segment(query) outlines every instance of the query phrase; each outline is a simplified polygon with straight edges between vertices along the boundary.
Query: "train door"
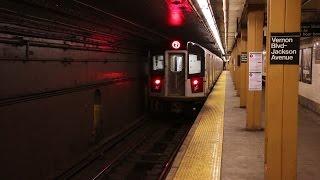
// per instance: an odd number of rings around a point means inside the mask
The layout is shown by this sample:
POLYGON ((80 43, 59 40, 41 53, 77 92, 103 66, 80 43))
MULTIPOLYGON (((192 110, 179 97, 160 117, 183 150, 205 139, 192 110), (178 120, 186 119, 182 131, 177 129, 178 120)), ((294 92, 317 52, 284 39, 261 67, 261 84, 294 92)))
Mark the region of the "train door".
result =
POLYGON ((176 52, 172 51, 174 52, 167 52, 166 59, 167 66, 166 70, 167 82, 166 81, 167 87, 167 95, 170 96, 184 96, 185 94, 185 60, 186 56, 184 52, 176 52))
POLYGON ((207 84, 208 89, 210 89, 210 86, 211 82, 210 84, 211 78, 210 73, 211 75, 211 68, 210 70, 211 65, 211 61, 210 60, 211 56, 209 54, 206 60, 207 61, 209 61, 207 63, 208 67, 207 65, 206 70, 208 75, 207 84))

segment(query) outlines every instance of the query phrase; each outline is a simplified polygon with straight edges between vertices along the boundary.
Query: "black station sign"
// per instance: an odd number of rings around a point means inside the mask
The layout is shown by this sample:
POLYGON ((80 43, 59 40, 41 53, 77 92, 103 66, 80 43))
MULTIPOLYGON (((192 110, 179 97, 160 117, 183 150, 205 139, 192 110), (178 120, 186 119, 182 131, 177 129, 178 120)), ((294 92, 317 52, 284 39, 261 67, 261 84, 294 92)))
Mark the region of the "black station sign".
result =
POLYGON ((270 40, 270 64, 293 64, 298 65, 299 63, 299 59, 300 39, 300 34, 301 33, 298 32, 294 33, 271 33, 270 40))
POLYGON ((247 52, 242 52, 240 56, 241 62, 242 63, 247 63, 247 52))
POLYGON ((303 23, 305 24, 301 24, 301 37, 319 37, 320 35, 320 24, 318 23, 303 23))

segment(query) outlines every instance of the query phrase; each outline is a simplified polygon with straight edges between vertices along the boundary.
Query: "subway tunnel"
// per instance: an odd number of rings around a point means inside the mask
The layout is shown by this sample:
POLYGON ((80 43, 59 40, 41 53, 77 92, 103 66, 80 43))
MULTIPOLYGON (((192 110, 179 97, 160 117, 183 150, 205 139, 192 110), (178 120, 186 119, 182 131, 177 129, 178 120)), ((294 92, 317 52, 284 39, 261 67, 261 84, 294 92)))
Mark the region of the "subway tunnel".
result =
MULTIPOLYGON (((284 106, 292 107, 294 115, 287 117, 303 124, 308 124, 311 118, 317 125, 311 125, 315 135, 320 133, 318 125, 320 117, 319 74, 320 52, 319 27, 320 3, 316 0, 220 0, 134 0, 101 1, 95 0, 2 0, 0 7, 0 81, 0 147, 0 179, 171 179, 196 179, 189 163, 190 170, 180 170, 186 160, 176 160, 178 156, 188 156, 189 150, 180 155, 190 138, 190 150, 197 130, 205 122, 204 129, 213 126, 218 128, 199 135, 205 139, 217 139, 226 149, 212 159, 218 159, 218 164, 202 161, 212 165, 222 173, 221 179, 236 178, 221 163, 230 165, 222 160, 229 153, 233 154, 226 127, 229 119, 236 119, 231 109, 238 107, 248 118, 242 125, 246 132, 261 133, 253 135, 266 144, 252 149, 265 149, 266 155, 256 155, 266 159, 260 165, 265 167, 265 179, 274 179, 278 172, 269 167, 277 168, 271 156, 283 158, 279 172, 298 179, 319 177, 304 158, 292 149, 297 146, 299 152, 318 151, 319 144, 301 150, 298 137, 304 139, 303 145, 308 146, 307 130, 298 129, 299 133, 295 132, 295 122, 283 121, 280 140, 276 137, 278 132, 269 129, 280 126, 267 118, 278 118, 275 114, 280 113, 283 120, 290 112, 284 106), (276 61, 284 69, 296 68, 296 70, 279 70, 280 66, 272 65, 272 52, 269 48, 272 33, 283 33, 281 37, 297 37, 299 44, 291 50, 297 52, 297 63, 276 61), (250 78, 256 71, 249 71, 250 52, 260 52, 262 65, 256 89, 250 90, 250 78), (152 153, 142 155, 142 146, 145 142, 124 139, 128 136, 144 139, 156 136, 150 131, 158 132, 165 139, 154 143, 152 153), (296 169, 293 175, 287 172, 286 159, 292 156, 305 164, 288 168, 296 169), (175 149, 167 155, 164 164, 154 157, 171 148, 175 149), (287 13, 282 20, 276 20, 275 8, 287 13), (132 164, 138 153, 142 158, 129 170, 122 164, 132 164), (279 98, 284 105, 282 110, 272 109, 279 98), (289 156, 283 151, 273 154, 280 147, 289 149, 289 156), (237 98, 233 108, 228 99, 237 98), (287 76, 300 76, 291 82, 287 76), (171 144, 166 144, 168 136, 172 136, 171 144), (172 123, 169 128, 160 121, 172 123), (298 9, 297 17, 291 9, 298 9), (281 95, 272 96, 281 90, 281 95), (296 146, 285 146, 289 142, 296 146), (179 176, 182 172, 190 176, 179 176), (256 29, 250 29, 253 22, 256 29), (135 172, 146 171, 143 175, 135 172), (289 130, 286 135, 286 122, 289 130), (157 68, 167 69, 160 72, 157 68), (176 75, 183 70, 184 74, 176 75), (279 89, 271 89, 279 85, 279 89), (210 137, 204 137, 209 132, 210 137), (119 151, 127 148, 126 152, 119 151)), ((249 179, 261 179, 263 173, 260 167, 259 176, 252 175, 249 179)), ((206 140, 198 140, 199 146, 206 140)), ((208 179, 205 175, 197 179, 208 179)), ((320 165, 309 163, 316 168, 320 165)))

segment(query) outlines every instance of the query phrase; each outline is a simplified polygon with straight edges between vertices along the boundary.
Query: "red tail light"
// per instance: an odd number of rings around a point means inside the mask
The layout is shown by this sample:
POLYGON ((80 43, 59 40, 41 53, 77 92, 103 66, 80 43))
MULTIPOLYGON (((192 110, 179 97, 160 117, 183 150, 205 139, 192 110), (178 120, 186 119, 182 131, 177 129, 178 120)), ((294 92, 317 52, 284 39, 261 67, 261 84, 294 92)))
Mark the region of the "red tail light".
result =
POLYGON ((193 86, 198 85, 199 81, 196 79, 195 78, 192 82, 192 84, 195 85, 193 86))
POLYGON ((191 81, 191 87, 192 93, 196 93, 203 92, 203 78, 201 77, 194 77, 190 79, 191 81))
POLYGON ((157 79, 153 82, 157 85, 160 85, 161 84, 161 80, 159 79, 157 79))
POLYGON ((162 78, 160 77, 153 77, 151 80, 151 91, 154 92, 161 92, 162 86, 163 82, 162 84, 162 78))

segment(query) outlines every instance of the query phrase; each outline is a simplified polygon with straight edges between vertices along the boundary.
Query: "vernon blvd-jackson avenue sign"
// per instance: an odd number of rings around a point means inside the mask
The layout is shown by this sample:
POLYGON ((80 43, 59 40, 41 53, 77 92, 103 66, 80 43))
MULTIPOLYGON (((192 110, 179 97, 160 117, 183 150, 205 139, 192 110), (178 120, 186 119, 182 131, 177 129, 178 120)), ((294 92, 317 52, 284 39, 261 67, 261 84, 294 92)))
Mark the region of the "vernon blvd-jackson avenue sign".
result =
POLYGON ((271 33, 270 40, 270 64, 299 64, 299 59, 300 39, 300 33, 271 33))

